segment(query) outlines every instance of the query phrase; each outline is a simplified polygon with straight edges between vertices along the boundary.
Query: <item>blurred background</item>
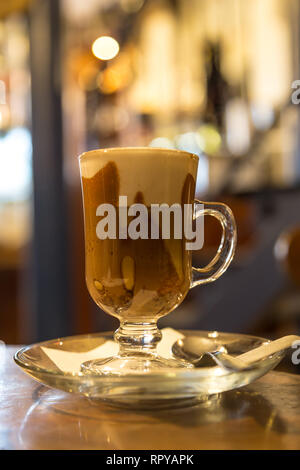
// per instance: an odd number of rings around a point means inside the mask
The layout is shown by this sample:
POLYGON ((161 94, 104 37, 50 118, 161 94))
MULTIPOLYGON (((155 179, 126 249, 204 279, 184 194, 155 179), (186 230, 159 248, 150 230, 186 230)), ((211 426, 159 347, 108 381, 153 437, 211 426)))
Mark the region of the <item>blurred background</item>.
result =
MULTIPOLYGON (((0 339, 8 343, 27 343, 55 337, 116 328, 117 321, 100 311, 89 297, 84 280, 84 248, 81 191, 77 157, 81 152, 100 147, 125 146, 145 146, 177 148, 197 153, 200 157, 196 196, 203 200, 217 200, 228 203, 236 216, 238 231, 238 248, 233 264, 218 282, 191 291, 182 305, 159 323, 177 328, 197 328, 258 334, 272 338, 291 333, 300 333, 300 174, 299 105, 291 104, 292 82, 300 78, 300 0, 130 0, 0 0, 0 339)), ((218 246, 220 235, 218 224, 208 218, 205 225, 205 248, 194 255, 194 264, 200 266, 210 259, 218 246)))

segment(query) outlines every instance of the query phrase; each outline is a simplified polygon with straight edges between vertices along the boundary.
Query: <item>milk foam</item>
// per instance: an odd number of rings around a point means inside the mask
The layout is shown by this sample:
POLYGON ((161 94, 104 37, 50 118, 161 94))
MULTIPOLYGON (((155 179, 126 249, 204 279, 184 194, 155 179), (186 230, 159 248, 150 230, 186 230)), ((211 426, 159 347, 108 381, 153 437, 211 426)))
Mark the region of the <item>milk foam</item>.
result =
POLYGON ((198 162, 198 157, 188 153, 169 149, 141 148, 128 148, 100 149, 84 153, 80 157, 80 165, 82 177, 91 178, 110 162, 114 162, 118 171, 120 183, 120 194, 128 197, 128 205, 132 204, 137 193, 142 192, 144 199, 144 203, 149 206, 152 204, 160 204, 165 203, 170 205, 176 203, 181 203, 182 191, 187 174, 191 174, 196 181, 198 162))

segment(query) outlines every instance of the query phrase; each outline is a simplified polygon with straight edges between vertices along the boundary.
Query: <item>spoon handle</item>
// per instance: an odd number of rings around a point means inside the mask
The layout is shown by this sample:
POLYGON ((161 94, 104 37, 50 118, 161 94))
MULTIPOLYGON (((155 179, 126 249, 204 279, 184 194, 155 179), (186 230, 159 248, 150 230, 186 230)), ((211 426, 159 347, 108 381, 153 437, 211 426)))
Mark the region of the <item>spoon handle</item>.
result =
POLYGON ((289 335, 270 342, 262 345, 252 350, 242 354, 235 358, 236 359, 238 358, 249 365, 270 355, 288 348, 296 341, 300 344, 300 336, 293 335, 289 335))

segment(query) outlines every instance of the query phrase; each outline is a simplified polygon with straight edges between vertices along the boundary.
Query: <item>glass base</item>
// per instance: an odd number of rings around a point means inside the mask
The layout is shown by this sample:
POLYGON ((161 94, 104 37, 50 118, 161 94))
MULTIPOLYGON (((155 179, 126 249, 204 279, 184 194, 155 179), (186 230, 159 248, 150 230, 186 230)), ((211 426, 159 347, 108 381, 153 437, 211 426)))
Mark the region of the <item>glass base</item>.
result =
POLYGON ((139 354, 132 356, 122 356, 118 355, 113 357, 103 359, 99 359, 87 361, 81 364, 81 372, 96 375, 102 375, 119 376, 146 373, 154 373, 159 370, 171 368, 193 368, 193 365, 182 360, 163 358, 153 354, 139 354))

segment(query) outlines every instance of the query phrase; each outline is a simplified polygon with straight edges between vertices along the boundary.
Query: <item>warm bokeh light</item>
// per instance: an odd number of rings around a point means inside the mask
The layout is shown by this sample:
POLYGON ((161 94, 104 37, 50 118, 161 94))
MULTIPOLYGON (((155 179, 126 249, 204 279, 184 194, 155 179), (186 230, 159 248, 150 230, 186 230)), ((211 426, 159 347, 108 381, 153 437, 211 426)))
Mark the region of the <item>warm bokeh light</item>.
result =
POLYGON ((81 89, 83 90, 90 91, 94 90, 97 86, 97 82, 96 79, 99 72, 99 66, 97 61, 91 61, 86 64, 81 66, 79 71, 78 72, 78 83, 81 89))
POLYGON ((99 73, 97 81, 98 86, 101 92, 105 94, 110 94, 120 90, 126 87, 130 83, 132 76, 132 71, 130 57, 127 52, 122 52, 124 53, 119 54, 118 58, 114 61, 107 67, 103 71, 99 73))
POLYGON ((119 90, 122 86, 122 79, 120 75, 116 72, 114 68, 110 68, 99 74, 99 75, 97 83, 102 93, 106 94, 110 94, 115 92, 119 90))
POLYGON ((109 60, 115 58, 119 51, 119 45, 117 41, 113 38, 109 36, 101 36, 94 41, 92 47, 92 51, 95 56, 99 59, 104 60, 109 60))
POLYGON ((203 152, 207 153, 212 155, 217 154, 220 149, 222 142, 221 136, 218 130, 213 125, 207 124, 202 124, 198 130, 198 135, 200 136, 202 144, 202 148, 203 152))

